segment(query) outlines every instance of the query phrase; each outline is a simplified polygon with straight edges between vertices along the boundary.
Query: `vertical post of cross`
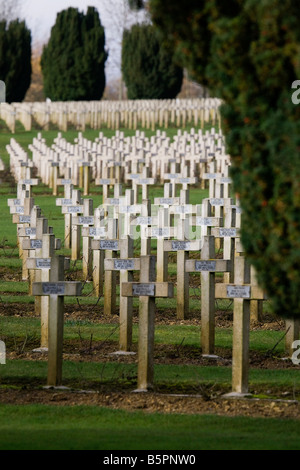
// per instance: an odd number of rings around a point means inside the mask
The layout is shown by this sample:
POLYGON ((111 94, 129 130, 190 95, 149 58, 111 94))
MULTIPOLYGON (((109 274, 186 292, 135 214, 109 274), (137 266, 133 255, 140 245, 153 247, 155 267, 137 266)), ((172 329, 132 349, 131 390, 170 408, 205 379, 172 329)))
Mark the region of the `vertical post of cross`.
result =
MULTIPOLYGON (((149 357, 153 359, 154 345, 154 326, 155 304, 155 297, 145 296, 140 296, 139 317, 139 328, 138 351, 138 359, 139 363, 138 372, 138 389, 147 390, 153 386, 154 369, 153 360, 149 361, 149 357)), ((155 282, 156 272, 156 260, 154 256, 146 256, 141 258, 140 282, 142 283, 155 282)))

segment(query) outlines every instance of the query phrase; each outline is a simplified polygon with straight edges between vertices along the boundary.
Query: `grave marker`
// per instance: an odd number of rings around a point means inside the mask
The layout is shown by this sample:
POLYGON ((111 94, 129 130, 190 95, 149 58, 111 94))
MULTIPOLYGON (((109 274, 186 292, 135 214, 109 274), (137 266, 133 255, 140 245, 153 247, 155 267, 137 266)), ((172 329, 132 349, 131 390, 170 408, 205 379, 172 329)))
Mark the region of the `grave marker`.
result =
POLYGON ((121 284, 121 290, 122 296, 130 296, 128 297, 138 296, 140 300, 139 307, 139 328, 138 351, 138 387, 137 391, 147 391, 153 388, 154 370, 153 356, 154 352, 154 335, 155 313, 155 299, 158 297, 173 297, 174 293, 173 285, 170 283, 161 283, 155 282, 156 275, 155 270, 156 258, 153 256, 142 256, 140 259, 140 283, 134 283, 130 282, 121 284))
POLYGON ((233 339, 232 362, 232 393, 228 396, 238 396, 248 394, 249 355, 249 341, 250 319, 250 300, 266 300, 266 296, 262 289, 255 285, 251 285, 251 274, 250 265, 242 255, 235 258, 235 271, 234 284, 216 284, 215 289, 216 298, 222 298, 233 299, 234 303, 233 316, 233 339))
POLYGON ((33 283, 33 295, 38 296, 49 296, 48 343, 48 369, 47 386, 58 386, 62 384, 63 343, 64 306, 64 296, 80 296, 82 291, 82 284, 79 282, 68 282, 64 281, 64 265, 65 261, 63 256, 56 256, 51 259, 50 282, 37 282, 33 283))

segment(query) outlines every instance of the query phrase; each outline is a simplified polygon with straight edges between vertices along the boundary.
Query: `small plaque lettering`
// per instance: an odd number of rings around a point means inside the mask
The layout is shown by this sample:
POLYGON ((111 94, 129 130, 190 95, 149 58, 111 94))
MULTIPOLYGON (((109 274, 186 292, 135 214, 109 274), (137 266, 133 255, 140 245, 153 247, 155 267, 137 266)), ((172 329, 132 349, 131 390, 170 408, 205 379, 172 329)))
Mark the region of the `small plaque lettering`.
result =
POLYGON ((42 283, 42 290, 43 294, 48 295, 64 295, 65 291, 65 288, 64 283, 42 283))
POLYGON ((159 203, 162 204, 169 205, 173 204, 173 199, 171 198, 159 198, 159 203))
POLYGON ((26 236, 36 235, 36 228, 25 228, 25 232, 26 236))
POLYGON ((226 289, 227 289, 227 297, 230 298, 250 298, 251 296, 251 286, 245 285, 228 285, 226 289))
POLYGON ((140 216, 135 220, 137 220, 137 224, 140 225, 149 225, 153 222, 150 221, 152 220, 151 217, 144 216, 140 216))
POLYGON ((218 205, 223 206, 224 204, 224 199, 222 198, 212 198, 211 200, 210 198, 210 203, 212 206, 216 206, 218 205))
POLYGON ((62 199, 61 202, 62 205, 71 205, 72 203, 72 199, 62 199))
POLYGON ((19 220, 20 223, 30 223, 31 221, 31 220, 30 216, 24 215, 20 215, 19 220))
POLYGON ((210 217, 197 217, 196 220, 196 225, 199 226, 214 226, 214 219, 210 217))
POLYGON ((79 206, 68 206, 68 213, 77 213, 82 212, 82 208, 79 206))
POLYGON ((124 259, 115 259, 114 262, 114 268, 118 270, 133 270, 134 268, 134 260, 124 259))
POLYGON ((218 175, 215 173, 206 173, 205 176, 206 179, 216 179, 218 175))
POLYGON ((104 227, 90 227, 89 230, 89 235, 92 236, 105 236, 106 232, 106 228, 104 227))
POLYGON ((178 182, 182 184, 187 184, 191 182, 192 181, 191 178, 180 178, 179 177, 178 182))
POLYGON ((72 180, 70 179, 62 179, 60 183, 62 184, 60 185, 65 185, 73 183, 72 182, 72 180))
POLYGON ((236 229, 232 228, 220 228, 219 233, 220 237, 236 237, 236 229))
POLYGON ((232 181, 230 177, 221 177, 220 180, 221 183, 231 183, 232 181))
POLYGON ((152 236, 159 237, 168 237, 169 235, 169 229, 167 228, 153 228, 152 231, 152 236))
POLYGON ((186 251, 190 250, 190 242, 186 241, 172 241, 172 249, 173 251, 186 250, 186 251))
POLYGON ((24 214, 24 207, 22 206, 16 206, 16 213, 19 214, 24 214))
POLYGON ((198 272, 204 271, 215 272, 216 268, 216 261, 212 260, 196 260, 195 263, 195 270, 198 272))
POLYGON ((118 198, 110 198, 109 200, 109 204, 112 205, 119 205, 120 201, 118 198))
POLYGON ((192 206, 190 205, 181 205, 179 206, 175 206, 175 212, 178 214, 182 214, 191 213, 192 211, 192 206))
POLYGON ((107 250, 118 251, 118 241, 116 240, 101 240, 100 243, 100 249, 107 250))
POLYGON ((152 180, 149 178, 142 178, 144 179, 140 179, 139 182, 140 185, 147 185, 152 183, 152 180))
POLYGON ((51 267, 51 259, 49 258, 36 258, 36 267, 40 269, 50 269, 51 267))
POLYGON ((145 284, 141 283, 139 284, 133 284, 133 295, 142 296, 155 296, 155 284, 145 284))
POLYGON ((92 225, 94 222, 94 217, 92 216, 79 216, 79 224, 88 225, 92 225))
POLYGON ((139 211, 138 207, 134 205, 129 205, 131 206, 120 206, 120 213, 134 213, 139 211))
POLYGON ((30 245, 31 249, 38 249, 42 248, 42 240, 37 239, 35 240, 30 240, 30 245))

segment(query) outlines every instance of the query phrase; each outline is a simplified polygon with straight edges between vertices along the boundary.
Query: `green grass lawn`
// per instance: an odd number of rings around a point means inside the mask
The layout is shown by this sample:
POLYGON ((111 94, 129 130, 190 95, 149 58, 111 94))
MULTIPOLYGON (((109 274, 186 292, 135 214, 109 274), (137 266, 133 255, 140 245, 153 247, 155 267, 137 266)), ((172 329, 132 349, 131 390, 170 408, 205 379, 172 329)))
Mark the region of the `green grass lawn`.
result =
MULTIPOLYGON (((299 421, 287 419, 186 415, 120 411, 91 406, 49 406, 36 404, 19 406, 0 404, 0 449, 84 449, 103 450, 110 449, 142 450, 265 449, 299 449, 299 421)), ((10 272, 12 281, 0 278, 0 301, 4 308, 17 303, 20 307, 20 316, 0 316, 0 339, 6 342, 8 351, 17 354, 32 350, 32 345, 38 346, 40 341, 40 318, 22 316, 22 305, 34 302, 34 297, 28 295, 29 282, 16 280, 22 265, 17 246, 16 229, 7 205, 7 198, 16 198, 16 188, 13 181, 2 181, 0 187, 0 270, 10 272)), ((198 365, 196 359, 192 365, 155 363, 155 389, 160 392, 200 393, 204 387, 208 394, 231 389, 231 365, 198 365)), ((121 390, 131 391, 136 387, 137 364, 106 360, 101 362, 63 361, 63 384, 75 389, 109 390, 110 386, 117 387, 121 390)), ((283 393, 297 400, 300 389, 300 376, 297 367, 290 369, 279 368, 273 370, 250 367, 249 389, 256 396, 278 397, 283 393)), ((20 357, 15 359, 7 359, 6 365, 0 365, 0 389, 41 387, 46 384, 47 370, 47 360, 26 360, 20 357)), ((157 323, 155 331, 155 345, 168 345, 178 358, 188 351, 195 358, 199 357, 200 343, 200 326, 183 324, 164 325, 157 323)), ((71 320, 65 317, 64 340, 75 344, 91 340, 92 345, 108 342, 118 349, 119 329, 117 324, 91 322, 88 317, 84 320, 71 320)), ((57 238, 64 239, 64 221, 50 189, 43 185, 33 188, 34 203, 40 206, 57 238)), ((281 357, 284 353, 283 331, 257 330, 250 331, 250 349, 262 355, 272 354, 281 357)), ((0 157, 8 168, 9 158, 5 148, 12 137, 26 150, 39 131, 26 132, 18 124, 16 135, 11 135, 0 122, 0 157)), ((81 299, 65 298, 65 304, 103 307, 103 298, 99 299, 93 296, 92 286, 89 282, 85 287, 81 299)), ((216 348, 230 355, 232 348, 232 328, 216 328, 216 348)), ((196 186, 190 190, 190 204, 200 204, 203 198, 208 196, 208 191, 196 186)), ((176 316, 176 297, 172 299, 158 299, 156 305, 160 312, 173 310, 176 316)), ((192 313, 198 313, 201 290, 197 287, 190 289, 190 308, 192 313)), ((92 184, 90 197, 94 200, 94 209, 102 202, 101 189, 92 184)), ((232 303, 218 300, 216 307, 225 312, 232 312, 232 303)), ((56 130, 41 133, 49 146, 58 134, 56 130)), ((152 186, 150 190, 150 198, 163 196, 163 189, 159 186, 152 186)), ((61 134, 72 143, 78 135, 78 131, 72 130, 61 134)), ((71 264, 71 270, 80 277, 82 265, 80 260, 71 264)), ((177 270, 173 257, 169 265, 169 275, 175 278, 177 270)), ((88 130, 82 134, 93 141, 100 131, 88 130)), ((133 344, 138 344, 138 324, 133 324, 133 344)), ((168 129, 167 134, 171 137, 177 133, 177 129, 168 129)), ((104 130, 106 137, 112 137, 116 131, 104 130)), ((69 256, 69 251, 63 248, 60 253, 69 256)), ((126 131, 125 135, 134 135, 136 131, 126 131)), ((138 299, 134 299, 134 308, 138 307, 138 299)), ((146 131, 146 136, 151 136, 154 132, 146 131)), ((152 247, 155 254, 156 246, 154 241, 152 247)), ((119 286, 116 293, 118 306, 119 286)), ((267 302, 264 312, 270 308, 267 302)))
MULTIPOLYGON (((299 450, 299 422, 292 420, 251 418, 189 415, 130 412, 85 406, 67 407, 32 405, 22 406, 0 405, 0 449, 23 450, 131 450, 191 450, 299 450)), ((101 453, 96 457, 101 464, 101 453)))

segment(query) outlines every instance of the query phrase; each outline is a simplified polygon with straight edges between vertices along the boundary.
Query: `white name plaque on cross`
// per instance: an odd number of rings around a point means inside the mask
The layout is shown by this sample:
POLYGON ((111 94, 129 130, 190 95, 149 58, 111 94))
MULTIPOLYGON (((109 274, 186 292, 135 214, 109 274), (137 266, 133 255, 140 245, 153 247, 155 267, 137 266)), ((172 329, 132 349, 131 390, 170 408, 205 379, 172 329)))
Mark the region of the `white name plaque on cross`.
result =
POLYGON ((227 285, 226 289, 228 298, 250 298, 251 296, 251 286, 249 285, 227 285))
POLYGON ((132 285, 132 289, 133 295, 140 296, 155 296, 155 284, 146 284, 140 283, 138 284, 134 284, 132 285))

